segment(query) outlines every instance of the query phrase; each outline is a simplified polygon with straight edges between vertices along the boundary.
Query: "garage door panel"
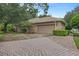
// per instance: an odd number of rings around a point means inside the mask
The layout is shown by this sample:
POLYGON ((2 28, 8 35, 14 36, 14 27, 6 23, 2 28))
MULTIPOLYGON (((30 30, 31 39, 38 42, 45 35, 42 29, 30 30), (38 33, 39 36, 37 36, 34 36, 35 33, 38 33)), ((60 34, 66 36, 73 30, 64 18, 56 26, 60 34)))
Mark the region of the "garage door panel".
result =
POLYGON ((50 26, 45 25, 47 26, 44 25, 42 26, 38 26, 38 33, 51 33, 53 31, 54 27, 55 26, 49 25, 50 26))

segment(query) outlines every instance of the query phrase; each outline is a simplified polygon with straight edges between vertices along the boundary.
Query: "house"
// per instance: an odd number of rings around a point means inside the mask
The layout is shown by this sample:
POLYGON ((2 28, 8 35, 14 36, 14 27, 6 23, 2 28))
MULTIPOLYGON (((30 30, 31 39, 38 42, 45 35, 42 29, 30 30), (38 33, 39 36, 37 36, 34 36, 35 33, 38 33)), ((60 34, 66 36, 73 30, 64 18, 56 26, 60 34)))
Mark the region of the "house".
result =
POLYGON ((30 32, 33 33, 52 33, 54 29, 55 30, 60 30, 64 29, 64 25, 65 25, 64 21, 60 18, 52 17, 44 17, 40 18, 36 18, 28 20, 32 23, 31 29, 30 27, 30 32))

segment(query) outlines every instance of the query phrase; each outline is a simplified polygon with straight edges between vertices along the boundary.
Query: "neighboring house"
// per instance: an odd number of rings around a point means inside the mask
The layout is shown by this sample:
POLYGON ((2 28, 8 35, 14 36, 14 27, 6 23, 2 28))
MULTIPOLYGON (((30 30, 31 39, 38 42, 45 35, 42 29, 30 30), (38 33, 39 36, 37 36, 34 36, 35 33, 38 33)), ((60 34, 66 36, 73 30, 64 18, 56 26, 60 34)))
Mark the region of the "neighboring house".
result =
POLYGON ((55 30, 60 30, 64 29, 64 24, 65 24, 63 20, 61 18, 49 17, 44 17, 40 18, 36 18, 28 20, 32 23, 32 27, 30 28, 30 32, 33 33, 52 33, 54 29, 55 30))

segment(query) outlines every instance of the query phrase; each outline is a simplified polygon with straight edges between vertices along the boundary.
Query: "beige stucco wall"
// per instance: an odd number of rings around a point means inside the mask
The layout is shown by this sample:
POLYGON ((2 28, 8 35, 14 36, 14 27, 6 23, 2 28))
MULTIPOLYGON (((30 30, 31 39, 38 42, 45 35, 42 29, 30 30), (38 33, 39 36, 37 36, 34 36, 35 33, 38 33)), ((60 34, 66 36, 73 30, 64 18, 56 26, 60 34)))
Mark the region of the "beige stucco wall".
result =
POLYGON ((36 33, 38 29, 38 26, 36 25, 32 25, 31 30, 32 33, 36 33))
POLYGON ((61 22, 56 22, 55 30, 61 30, 65 29, 64 24, 61 22))

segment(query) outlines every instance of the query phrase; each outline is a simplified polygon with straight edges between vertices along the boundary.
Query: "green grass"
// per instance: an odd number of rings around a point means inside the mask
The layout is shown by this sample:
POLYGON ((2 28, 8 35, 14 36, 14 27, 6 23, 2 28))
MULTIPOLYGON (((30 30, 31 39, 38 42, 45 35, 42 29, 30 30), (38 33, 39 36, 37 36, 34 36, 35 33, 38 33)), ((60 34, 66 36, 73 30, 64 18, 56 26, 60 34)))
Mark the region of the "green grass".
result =
POLYGON ((74 36, 74 41, 76 45, 76 46, 79 50, 79 36, 74 36))
POLYGON ((0 34, 0 41, 3 41, 4 39, 5 34, 0 34))

